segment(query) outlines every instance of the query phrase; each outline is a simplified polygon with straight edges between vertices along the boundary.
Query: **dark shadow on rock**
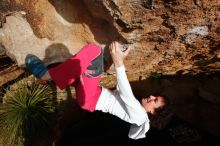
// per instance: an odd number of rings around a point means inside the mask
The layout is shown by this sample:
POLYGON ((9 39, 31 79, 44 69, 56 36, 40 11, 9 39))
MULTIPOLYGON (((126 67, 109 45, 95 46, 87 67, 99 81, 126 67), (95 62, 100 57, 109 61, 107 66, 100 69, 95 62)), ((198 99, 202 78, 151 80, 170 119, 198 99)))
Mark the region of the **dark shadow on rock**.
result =
POLYGON ((194 63, 194 66, 203 67, 207 66, 211 64, 213 64, 217 62, 220 62, 220 58, 216 56, 215 56, 210 59, 205 59, 203 58, 198 61, 194 63))
POLYGON ((93 113, 87 113, 87 118, 82 120, 78 123, 67 127, 61 140, 59 146, 64 146, 81 145, 85 145, 89 144, 94 145, 109 145, 116 144, 119 142, 124 141, 124 144, 127 144, 127 133, 129 129, 129 124, 128 124, 114 116, 100 112, 97 111, 93 113))
POLYGON ((94 17, 88 9, 87 7, 82 0, 72 0, 74 1, 68 0, 49 0, 49 2, 53 5, 57 12, 58 13, 67 21, 71 23, 76 23, 85 24, 89 27, 93 34, 95 38, 95 40, 101 44, 108 44, 114 40, 118 40, 116 39, 121 36, 119 34, 117 31, 113 26, 112 24, 111 24, 107 21, 103 19, 94 17))
POLYGON ((155 145, 159 144, 164 145, 182 145, 211 144, 220 144, 220 136, 218 124, 220 122, 218 117, 220 110, 219 108, 212 108, 212 104, 205 105, 207 104, 198 97, 198 86, 202 84, 207 84, 207 80, 219 80, 209 85, 214 88, 220 81, 220 73, 210 75, 200 74, 193 76, 189 75, 181 76, 163 76, 158 79, 149 79, 131 82, 131 85, 135 95, 140 97, 148 95, 159 95, 161 94, 166 96, 173 102, 175 110, 175 115, 167 126, 163 130, 158 130, 151 128, 146 134, 146 138, 138 140, 132 140, 128 138, 129 124, 112 115, 100 112, 88 113, 87 114, 86 118, 75 124, 70 125, 66 127, 60 141, 59 146, 86 145, 88 144, 93 145, 104 145, 108 144, 113 145, 119 144, 132 145, 155 145), (207 125, 206 123, 212 123, 207 125), (211 126, 209 130, 207 128, 211 126))
MULTIPOLYGON (((85 115, 85 111, 81 109, 76 100, 76 96, 74 86, 69 86, 62 90, 59 89, 53 81, 48 82, 48 84, 50 87, 51 88, 54 101, 54 105, 56 105, 56 111, 53 117, 54 118, 52 124, 51 122, 51 126, 53 130, 54 131, 51 133, 53 137, 53 142, 56 146, 58 142, 59 143, 61 136, 62 135, 65 128, 69 125, 77 123, 83 119, 84 119, 85 115)), ((47 67, 50 69, 56 67, 57 67, 63 63, 53 63, 55 64, 51 64, 47 67)))
POLYGON ((148 79, 135 82, 131 83, 134 93, 137 97, 142 97, 148 95, 162 95, 167 97, 172 104, 174 108, 176 115, 181 119, 189 123, 194 127, 212 135, 220 139, 220 130, 218 124, 220 121, 220 108, 218 103, 216 103, 220 98, 218 91, 219 91, 220 77, 220 72, 216 72, 211 74, 203 73, 195 75, 189 75, 163 76, 158 79, 148 79))
POLYGON ((46 48, 45 52, 45 56, 43 61, 46 65, 50 65, 51 64, 63 62, 68 59, 68 58, 72 56, 72 55, 69 50, 64 44, 60 43, 55 43, 53 44, 52 44, 46 48))
MULTIPOLYGON (((67 47, 64 45, 60 43, 56 43, 47 47, 45 53, 45 59, 43 60, 46 65, 47 63, 48 68, 56 68, 61 71, 57 73, 60 74, 60 77, 64 76, 65 77, 68 73, 68 76, 70 76, 70 72, 75 76, 81 73, 81 66, 82 62, 80 62, 80 60, 76 58, 75 59, 71 58, 71 64, 69 59, 73 56, 69 51, 67 47), (69 62, 68 65, 73 64, 74 62, 74 66, 69 66, 68 70, 66 70, 66 65, 64 66, 63 62, 69 62)), ((70 101, 71 97, 69 96, 71 95, 70 91, 69 87, 70 86, 66 87, 66 91, 68 91, 67 94, 67 101, 70 101)), ((68 81, 68 84, 70 79, 69 79, 63 78, 63 81, 67 83, 68 81)), ((82 104, 82 106, 85 102, 86 101, 82 99, 80 104, 82 104)), ((77 82, 78 79, 73 80, 72 86, 73 84, 74 86, 74 82, 77 82)), ((53 89, 58 88, 58 87, 54 86, 53 89)), ((82 94, 86 93, 82 91, 82 94)))
POLYGON ((183 145, 208 144, 220 144, 220 141, 216 138, 192 126, 188 123, 175 116, 167 127, 162 130, 159 130, 151 128, 146 134, 146 138, 135 140, 129 139, 127 135, 129 128, 129 124, 119 119, 112 115, 99 112, 92 113, 88 113, 87 118, 80 122, 66 128, 66 129, 58 146, 67 146, 96 145, 100 146, 105 145, 124 145, 129 146, 133 145, 137 146, 156 145, 183 145))

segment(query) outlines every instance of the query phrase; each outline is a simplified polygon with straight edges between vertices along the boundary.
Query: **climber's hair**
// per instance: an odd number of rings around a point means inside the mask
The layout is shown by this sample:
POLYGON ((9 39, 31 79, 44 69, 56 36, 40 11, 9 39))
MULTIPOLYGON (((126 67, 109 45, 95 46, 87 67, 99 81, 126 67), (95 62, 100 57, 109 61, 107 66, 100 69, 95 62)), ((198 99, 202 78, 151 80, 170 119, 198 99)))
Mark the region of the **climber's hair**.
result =
POLYGON ((171 104, 167 98, 166 96, 162 95, 154 95, 156 96, 160 96, 164 98, 165 105, 156 109, 155 108, 155 113, 154 115, 148 114, 150 121, 150 125, 155 128, 158 129, 162 129, 166 127, 171 120, 174 113, 174 112, 173 108, 171 104))

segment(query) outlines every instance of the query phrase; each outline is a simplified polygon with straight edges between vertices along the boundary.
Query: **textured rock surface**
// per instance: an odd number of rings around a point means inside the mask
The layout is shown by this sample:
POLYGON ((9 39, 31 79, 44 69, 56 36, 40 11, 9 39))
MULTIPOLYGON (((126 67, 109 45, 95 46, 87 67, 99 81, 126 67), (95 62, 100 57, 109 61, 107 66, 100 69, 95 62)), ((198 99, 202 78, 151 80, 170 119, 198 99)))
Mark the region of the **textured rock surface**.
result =
POLYGON ((6 55, 6 53, 4 48, 0 43, 0 86, 1 86, 6 83, 11 81, 19 77, 24 71, 18 67, 12 59, 6 55))
MULTIPOLYGON (((59 61, 65 60, 69 56, 68 51, 72 54, 76 53, 83 45, 92 42, 98 43, 104 46, 113 40, 119 39, 129 43, 133 49, 126 62, 128 70, 137 73, 136 75, 145 75, 150 72, 160 72, 167 73, 186 72, 190 71, 195 72, 218 70, 219 66, 219 58, 220 54, 219 49, 219 23, 220 25, 219 13, 220 1, 216 0, 187 0, 183 2, 172 0, 92 0, 83 2, 79 0, 70 1, 72 0, 57 1, 51 0, 47 1, 43 0, 16 0, 9 4, 11 13, 1 12, 6 16, 5 20, 4 27, 0 29, 0 40, 7 50, 20 66, 24 63, 24 58, 27 53, 32 53, 37 55, 41 58, 47 59, 47 64, 54 62, 55 58, 59 61), (63 45, 66 51, 62 56, 58 53, 50 54, 49 58, 46 51, 54 43, 63 45), (22 13, 17 10, 24 10, 22 13), (56 54, 61 56, 56 57, 56 54)), ((61 52, 58 47, 52 52, 61 52)), ((4 0, 2 4, 6 5, 7 0, 4 0)))
POLYGON ((121 0, 119 1, 115 0, 109 1, 94 0, 90 1, 84 1, 87 5, 93 15, 97 17, 102 18, 113 24, 122 37, 126 39, 129 42, 134 43, 134 49, 128 60, 129 67, 139 73, 153 71, 159 72, 174 73, 178 71, 192 71, 199 72, 205 70, 218 69, 219 67, 219 23, 220 23, 219 14, 220 1, 216 0, 188 0, 184 1, 170 0, 121 0), (98 9, 100 11, 94 11, 98 9))

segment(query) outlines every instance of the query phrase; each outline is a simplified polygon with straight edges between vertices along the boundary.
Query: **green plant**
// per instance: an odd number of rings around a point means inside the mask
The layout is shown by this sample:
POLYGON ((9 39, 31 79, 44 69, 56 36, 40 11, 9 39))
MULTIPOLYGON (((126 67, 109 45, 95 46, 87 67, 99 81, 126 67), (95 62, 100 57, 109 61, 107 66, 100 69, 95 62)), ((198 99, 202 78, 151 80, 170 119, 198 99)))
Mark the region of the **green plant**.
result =
POLYGON ((54 111, 54 107, 52 101, 51 93, 48 86, 42 85, 35 83, 17 83, 15 89, 7 89, 6 95, 6 103, 2 104, 0 111, 0 123, 1 131, 0 135, 4 140, 6 142, 11 144, 9 145, 21 144, 28 145, 28 143, 35 139, 46 135, 49 131, 49 127, 48 123, 50 116, 54 111))
POLYGON ((164 75, 161 73, 155 72, 151 72, 150 77, 151 78, 158 79, 162 77, 164 75))

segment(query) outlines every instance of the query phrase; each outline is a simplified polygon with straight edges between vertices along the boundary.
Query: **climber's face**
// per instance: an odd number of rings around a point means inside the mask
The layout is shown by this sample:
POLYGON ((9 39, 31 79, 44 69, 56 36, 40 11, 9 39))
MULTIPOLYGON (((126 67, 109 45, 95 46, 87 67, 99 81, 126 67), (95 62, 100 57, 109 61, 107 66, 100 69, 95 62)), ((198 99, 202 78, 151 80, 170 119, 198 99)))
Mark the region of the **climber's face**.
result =
POLYGON ((154 115, 156 114, 156 109, 161 108, 165 105, 165 101, 164 97, 160 96, 156 96, 150 95, 151 96, 142 99, 141 102, 142 105, 146 111, 146 112, 151 114, 154 115))

